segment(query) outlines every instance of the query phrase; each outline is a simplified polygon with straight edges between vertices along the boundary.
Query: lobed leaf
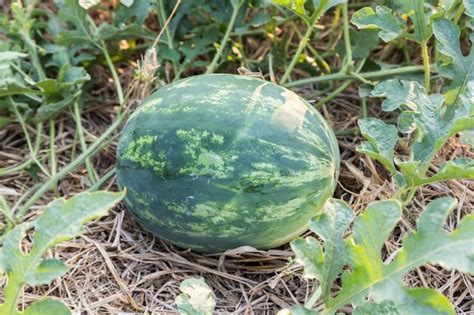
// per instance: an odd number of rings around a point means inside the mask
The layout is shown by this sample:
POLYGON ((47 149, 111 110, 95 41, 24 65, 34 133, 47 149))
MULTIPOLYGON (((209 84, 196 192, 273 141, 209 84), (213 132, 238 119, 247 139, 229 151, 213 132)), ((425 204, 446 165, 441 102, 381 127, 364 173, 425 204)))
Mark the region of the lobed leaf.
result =
POLYGON ((310 229, 324 240, 324 253, 321 246, 317 240, 311 237, 297 239, 290 244, 295 254, 297 262, 304 266, 304 275, 309 278, 315 278, 320 282, 322 289, 323 297, 327 300, 330 296, 332 284, 342 270, 345 263, 345 257, 346 255, 343 234, 355 217, 352 211, 344 202, 337 200, 329 200, 325 206, 323 213, 313 218, 309 224, 310 229))
POLYGON ((364 119, 359 119, 358 123, 360 128, 361 133, 367 141, 360 144, 356 150, 361 153, 365 154, 381 163, 394 175, 397 173, 393 162, 394 158, 394 149, 398 139, 398 134, 397 129, 394 125, 389 125, 382 121, 376 118, 366 118, 364 119))
MULTIPOLYGON (((107 214, 108 210, 120 201, 125 193, 95 192, 97 193, 81 193, 67 200, 60 198, 47 205, 44 211, 37 220, 32 223, 24 223, 17 226, 6 235, 0 253, 0 269, 4 270, 7 276, 7 283, 4 289, 4 304, 0 304, 0 314, 21 314, 16 307, 16 299, 21 289, 25 284, 30 285, 48 284, 53 280, 66 272, 66 266, 61 261, 54 259, 43 260, 42 257, 48 249, 59 243, 77 236, 82 233, 84 224, 107 214), (32 247, 29 254, 22 252, 20 245, 27 229, 34 227, 32 247)), ((26 314, 65 314, 60 312, 61 308, 56 302, 49 300, 43 300, 32 305, 30 310, 25 310, 26 314), (57 313, 48 313, 41 310, 51 309, 58 309, 57 313)))
MULTIPOLYGON (((437 48, 442 54, 447 56, 451 59, 450 63, 441 65, 440 70, 440 74, 452 81, 445 89, 445 96, 448 105, 457 106, 461 101, 461 97, 465 92, 470 81, 474 81, 474 49, 471 49, 470 53, 466 56, 464 56, 461 50, 460 39, 460 31, 458 27, 454 22, 442 18, 434 20, 433 24, 433 31, 438 43, 437 48)), ((474 35, 471 35, 471 42, 472 40, 474 35)))
POLYGON ((291 10, 298 14, 302 15, 306 15, 306 12, 304 7, 306 2, 306 0, 271 0, 275 3, 282 6, 286 7, 291 10))
MULTIPOLYGON (((410 271, 428 263, 438 264, 448 269, 454 269, 468 273, 474 273, 474 245, 474 214, 469 214, 460 221, 457 229, 449 233, 442 228, 448 215, 456 206, 455 198, 443 197, 429 203, 417 221, 417 230, 409 233, 404 239, 401 248, 391 262, 383 262, 381 255, 382 247, 401 217, 401 204, 394 200, 372 202, 360 216, 355 219, 351 235, 345 241, 345 250, 340 258, 349 265, 350 270, 343 271, 341 289, 334 298, 325 298, 325 314, 332 314, 344 305, 353 304, 356 308, 353 314, 378 314, 382 312, 389 314, 454 314, 454 309, 447 298, 438 291, 426 288, 408 288, 403 281, 405 275, 410 271), (366 300, 367 295, 370 299, 366 300)), ((317 262, 310 263, 311 256, 306 257, 304 267, 320 270, 320 261, 325 261, 326 246, 332 246, 328 240, 324 242, 322 258, 317 257, 317 262)), ((322 283, 327 280, 319 277, 320 284, 326 287, 332 285, 333 280, 328 280, 332 283, 322 283)), ((338 204, 343 208, 349 208, 340 200, 338 204)))
POLYGON ((23 313, 25 315, 45 315, 49 314, 54 315, 68 315, 72 314, 68 307, 61 302, 53 299, 46 298, 38 301, 32 304, 31 306, 27 307, 23 313))
POLYGON ((365 7, 354 13, 352 17, 352 23, 356 25, 360 29, 380 29, 379 37, 385 42, 389 42, 397 38, 403 34, 402 24, 397 18, 392 15, 392 11, 390 8, 383 6, 377 6, 375 11, 370 7, 365 7))
POLYGON ((65 45, 86 44, 98 48, 100 47, 95 41, 92 34, 95 32, 95 25, 88 20, 87 19, 87 11, 81 6, 77 0, 65 0, 59 10, 59 18, 65 23, 70 24, 73 28, 59 33, 56 38, 56 44, 65 45))
POLYGON ((135 24, 141 27, 148 16, 152 8, 152 0, 142 0, 138 1, 128 0, 126 1, 121 1, 122 4, 117 11, 117 15, 116 17, 115 24, 118 25, 131 21, 135 24))
POLYGON ((465 13, 469 16, 472 17, 474 17, 474 0, 464 0, 465 13))
POLYGON ((425 92, 425 90, 418 82, 414 81, 403 81, 396 79, 390 79, 381 82, 375 86, 371 93, 372 96, 378 97, 382 97, 386 98, 382 103, 382 110, 387 111, 393 111, 404 105, 410 109, 416 109, 416 105, 415 101, 419 94, 425 92))
POLYGON ((413 32, 406 30, 404 36, 408 39, 415 42, 420 43, 427 42, 431 35, 431 31, 430 20, 425 13, 425 0, 394 0, 394 4, 400 8, 400 10, 405 17, 409 17, 411 19, 413 26, 413 32))
POLYGON ((406 181, 406 187, 417 187, 445 180, 465 178, 463 179, 474 179, 474 160, 465 158, 459 158, 444 163, 436 174, 430 177, 425 176, 419 172, 419 162, 402 162, 398 163, 406 181))
POLYGON ((394 0, 393 4, 398 10, 401 18, 396 17, 391 9, 385 6, 377 6, 375 11, 370 7, 365 7, 361 9, 353 14, 352 21, 359 29, 374 28, 380 30, 379 36, 383 41, 388 42, 400 37, 403 37, 418 43, 426 43, 431 35, 430 19, 425 15, 424 0, 394 0), (402 21, 410 18, 413 26, 413 31, 408 27, 407 23, 402 21))
MULTIPOLYGON (((424 176, 431 160, 449 138, 459 132, 470 129, 474 124, 474 104, 473 100, 474 90, 474 81, 467 84, 463 94, 459 95, 459 101, 456 106, 452 106, 445 110, 446 105, 444 96, 440 94, 427 95, 425 90, 417 82, 392 79, 383 82, 377 85, 371 95, 388 98, 382 104, 382 108, 387 111, 400 108, 404 111, 399 115, 398 126, 402 132, 408 133, 418 129, 417 140, 412 144, 410 162, 418 162, 419 170, 410 169, 420 176, 424 176)), ((382 158, 374 152, 373 146, 365 144, 359 150, 382 162, 382 158)), ((392 167, 386 159, 383 164, 388 168, 392 167)), ((372 135, 371 141, 374 142, 376 137, 372 135)), ((410 176, 415 175, 415 173, 407 174, 410 176)), ((370 136, 363 133, 364 137, 370 136)))

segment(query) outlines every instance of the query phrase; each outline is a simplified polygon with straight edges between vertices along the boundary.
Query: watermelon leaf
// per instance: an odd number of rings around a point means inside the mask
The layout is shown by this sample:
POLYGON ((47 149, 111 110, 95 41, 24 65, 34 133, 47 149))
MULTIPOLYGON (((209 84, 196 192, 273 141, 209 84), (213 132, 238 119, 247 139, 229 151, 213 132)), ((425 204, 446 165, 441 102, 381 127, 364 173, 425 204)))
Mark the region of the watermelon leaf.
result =
POLYGON ((394 165, 394 149, 398 139, 397 130, 395 126, 387 124, 381 120, 374 118, 365 118, 358 121, 361 133, 367 141, 362 143, 357 149, 357 151, 365 154, 381 163, 395 176, 397 172, 394 165))
POLYGON ((406 181, 406 187, 417 187, 445 180, 462 178, 469 179, 474 179, 474 160, 465 158, 460 158, 448 161, 442 165, 439 171, 434 175, 430 177, 425 176, 419 172, 419 163, 413 162, 403 162, 397 163, 401 170, 406 181))
POLYGON ((311 10, 306 10, 305 6, 308 1, 306 0, 271 0, 276 4, 283 6, 289 9, 302 18, 306 23, 310 23, 312 17, 317 16, 321 16, 325 12, 331 8, 335 6, 340 4, 347 3, 347 0, 313 0, 310 2, 312 7, 311 10))
MULTIPOLYGON (((47 205, 43 213, 33 222, 23 223, 17 226, 6 235, 0 253, 0 268, 6 273, 7 283, 4 289, 4 304, 0 304, 0 314, 23 314, 17 310, 17 300, 24 285, 33 285, 48 284, 65 273, 67 269, 64 263, 56 259, 49 259, 45 260, 42 258, 46 251, 59 243, 75 237, 82 233, 84 224, 107 214, 108 210, 118 203, 123 198, 124 193, 97 192, 93 193, 81 193, 67 200, 63 198, 57 199, 47 205), (29 253, 24 253, 20 246, 29 228, 34 228, 32 244, 29 253)), ((33 304, 25 310, 24 314, 68 314, 66 306, 59 306, 58 302, 46 299, 33 304)))
POLYGON ((409 109, 416 109, 415 100, 419 93, 426 91, 418 82, 414 81, 403 81, 396 79, 390 79, 381 82, 375 86, 371 93, 372 96, 377 97, 384 97, 385 99, 382 103, 382 109, 385 111, 393 111, 404 105, 409 109))
MULTIPOLYGON (((460 32, 459 28, 454 22, 444 19, 436 19, 433 23, 433 30, 438 43, 437 48, 440 53, 450 58, 450 62, 447 64, 442 64, 440 68, 440 74, 452 81, 445 89, 445 95, 448 106, 449 105, 457 106, 460 102, 460 98, 465 92, 469 82, 474 81, 474 49, 471 49, 470 53, 466 56, 464 56, 461 50, 460 37, 460 32)), ((471 35, 471 41, 473 41, 474 35, 471 35)))
POLYGON ((336 200, 331 200, 326 204, 324 213, 311 220, 308 227, 325 241, 324 252, 318 241, 314 237, 301 238, 297 239, 290 244, 296 255, 296 261, 304 266, 304 275, 308 278, 317 278, 321 285, 324 298, 328 299, 330 296, 332 284, 342 270, 345 263, 344 257, 347 255, 345 251, 345 244, 343 238, 344 233, 354 219, 354 215, 351 209, 343 202, 336 200))
POLYGON ((464 0, 464 4, 466 16, 467 15, 471 17, 474 17, 474 0, 464 0))
POLYGON ((67 315, 72 314, 68 307, 61 302, 53 299, 46 298, 35 302, 31 305, 25 309, 25 311, 21 314, 28 315, 49 315, 47 314, 56 315, 67 315))
POLYGON ((180 289, 183 293, 177 296, 176 301, 179 313, 183 315, 210 315, 213 313, 215 306, 215 300, 212 291, 209 287, 205 282, 203 278, 190 278, 183 281, 180 285, 180 289))
POLYGON ((398 127, 402 133, 410 133, 416 130, 416 137, 411 144, 409 161, 395 161, 401 171, 401 176, 397 171, 393 163, 394 156, 393 151, 397 138, 396 127, 390 127, 386 124, 373 118, 359 120, 360 129, 362 134, 367 141, 362 143, 357 150, 382 163, 396 178, 401 189, 413 188, 443 180, 465 178, 472 178, 472 165, 464 160, 453 161, 444 165, 438 174, 428 178, 426 173, 433 158, 451 136, 457 133, 470 130, 474 124, 474 107, 473 103, 474 87, 474 81, 468 82, 456 105, 451 107, 445 101, 445 97, 440 94, 426 94, 426 90, 415 81, 401 81, 395 79, 382 82, 373 89, 372 95, 387 98, 382 104, 382 108, 387 111, 391 111, 400 108, 402 111, 398 119, 398 127))
MULTIPOLYGON (((442 229, 448 215, 456 206, 456 199, 444 196, 429 203, 418 220, 417 229, 405 236, 401 247, 391 261, 383 261, 381 254, 382 247, 401 217, 402 206, 397 200, 389 200, 372 202, 361 215, 355 219, 352 232, 344 241, 345 250, 339 253, 340 259, 350 267, 342 275, 341 289, 335 297, 323 296, 325 308, 323 313, 331 314, 347 304, 353 304, 355 308, 354 314, 378 314, 382 312, 389 314, 454 314, 454 309, 447 298, 438 291, 426 288, 408 288, 403 281, 405 275, 410 271, 428 263, 438 264, 448 269, 454 269, 468 273, 474 273, 472 258, 474 254, 474 214, 469 214, 461 220, 456 230, 449 232, 442 229), (366 296, 371 296, 367 302, 366 296)), ((305 274, 321 274, 323 265, 320 263, 326 259, 326 248, 333 245, 326 238, 322 248, 313 246, 305 251, 296 251, 297 261, 304 262, 303 267, 311 269, 305 274)), ((331 201, 319 217, 330 215, 334 204, 345 211, 351 211, 348 205, 341 201, 331 201)), ((322 287, 331 287, 334 278, 317 278, 322 287)), ((317 231, 318 236, 324 236, 317 231)))
POLYGON ((370 7, 365 7, 354 13, 352 17, 352 23, 356 25, 360 29, 380 29, 379 36, 384 42, 388 42, 397 38, 403 34, 403 24, 392 14, 392 10, 390 8, 383 6, 377 6, 375 11, 370 7))
POLYGON ((393 11, 389 8, 384 6, 377 6, 375 11, 369 7, 365 7, 354 13, 352 21, 359 29, 374 28, 380 30, 379 37, 386 42, 392 41, 397 38, 402 37, 420 44, 426 43, 431 36, 430 19, 425 15, 424 0, 398 0, 393 3, 398 9, 396 13, 402 18, 395 16, 393 11), (409 28, 406 22, 402 22, 405 18, 410 18, 413 26, 413 33, 409 28))
POLYGON ((88 18, 87 11, 81 6, 77 0, 65 0, 59 10, 59 18, 64 22, 74 27, 65 31, 65 30, 59 33, 56 39, 56 43, 67 46, 75 44, 85 44, 96 48, 100 48, 100 46, 94 39, 92 35, 96 29, 96 27, 88 18))

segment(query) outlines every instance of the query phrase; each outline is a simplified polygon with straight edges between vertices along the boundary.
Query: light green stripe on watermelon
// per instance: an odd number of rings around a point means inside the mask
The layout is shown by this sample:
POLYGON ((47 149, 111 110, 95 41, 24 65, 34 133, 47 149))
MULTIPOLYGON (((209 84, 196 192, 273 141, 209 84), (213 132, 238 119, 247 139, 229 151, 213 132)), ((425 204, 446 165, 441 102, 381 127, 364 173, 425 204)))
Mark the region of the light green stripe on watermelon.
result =
POLYGON ((117 176, 119 185, 128 189, 126 206, 146 229, 175 244, 200 251, 214 252, 244 245, 265 248, 277 246, 289 241, 305 230, 308 220, 317 213, 334 190, 339 167, 339 158, 336 140, 331 130, 318 112, 294 93, 272 83, 252 78, 230 75, 202 75, 178 81, 162 88, 150 97, 131 117, 123 129, 118 148, 117 176))

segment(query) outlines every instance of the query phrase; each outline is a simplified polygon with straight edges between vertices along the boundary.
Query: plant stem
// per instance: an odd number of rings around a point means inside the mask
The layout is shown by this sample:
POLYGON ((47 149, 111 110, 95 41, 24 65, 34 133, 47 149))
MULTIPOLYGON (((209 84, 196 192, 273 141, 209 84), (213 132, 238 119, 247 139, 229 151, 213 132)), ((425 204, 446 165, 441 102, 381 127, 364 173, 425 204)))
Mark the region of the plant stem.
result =
POLYGON ((55 175, 57 170, 56 157, 55 137, 55 123, 54 119, 50 119, 49 123, 50 139, 50 161, 51 175, 53 176, 55 175))
POLYGON ((101 188, 104 183, 115 175, 116 171, 115 167, 113 168, 103 176, 97 180, 97 182, 88 189, 88 191, 93 192, 101 188))
MULTIPOLYGON (((407 66, 405 67, 396 68, 385 70, 381 70, 369 72, 362 73, 358 73, 359 76, 365 79, 370 79, 383 77, 396 75, 410 73, 414 73, 423 71, 424 67, 422 66, 407 66)), ((316 83, 337 80, 341 80, 352 79, 353 76, 342 71, 339 71, 338 73, 309 78, 295 81, 282 85, 288 87, 294 87, 303 85, 316 83)))
POLYGON ((116 88, 118 96, 120 107, 120 111, 123 111, 124 101, 124 95, 119 76, 118 75, 112 60, 104 42, 102 40, 102 45, 101 49, 105 57, 106 61, 107 64, 112 74, 113 78, 116 88))
MULTIPOLYGON (((354 80, 350 80, 346 81, 340 86, 328 95, 322 99, 317 102, 314 106, 316 107, 314 108, 318 108, 320 107, 330 100, 336 97, 348 87, 353 81, 354 80)), ((365 59, 362 59, 353 73, 350 68, 346 69, 347 74, 352 75, 356 74, 357 73, 361 70, 365 63, 365 59)))
MULTIPOLYGON (((331 72, 331 68, 321 55, 315 48, 310 45, 308 45, 307 48, 313 55, 316 60, 320 63, 327 73, 329 73, 331 72)), ((301 33, 294 22, 290 22, 292 26, 292 27, 300 38, 301 39, 303 38, 303 34, 301 34, 301 33)))
POLYGON ((344 37, 345 51, 346 55, 344 67, 346 70, 351 69, 353 65, 353 61, 352 50, 350 40, 349 26, 348 7, 347 3, 342 4, 343 22, 343 29, 344 37))
POLYGON ((421 44, 422 52, 422 56, 424 68, 424 86, 427 92, 429 93, 430 89, 430 61, 427 44, 428 43, 424 42, 421 44))
POLYGON ((368 115, 367 110, 367 101, 366 97, 362 97, 361 100, 361 114, 362 118, 367 118, 368 115))
POLYGON ((234 27, 238 13, 243 2, 242 0, 239 0, 238 4, 234 7, 231 17, 231 18, 228 24, 227 29, 222 39, 218 50, 214 56, 212 61, 208 67, 207 66, 206 74, 209 74, 214 72, 220 59, 227 42, 230 36, 231 32, 234 27))
MULTIPOLYGON (((87 145, 85 140, 84 133, 81 120, 81 114, 79 108, 77 97, 73 105, 75 124, 76 122, 76 127, 78 132, 80 145, 81 145, 81 149, 83 152, 87 150, 87 145)), ((95 183, 97 179, 97 175, 88 156, 85 160, 85 164, 86 166, 87 172, 92 183, 95 183)))
POLYGON ((356 135, 360 133, 360 129, 357 127, 353 127, 355 128, 349 128, 345 129, 335 130, 334 133, 336 137, 342 137, 352 135, 356 135))
POLYGON ((90 146, 83 152, 73 161, 61 170, 54 176, 50 178, 42 185, 39 188, 30 198, 23 207, 18 210, 18 214, 16 217, 17 221, 22 221, 24 216, 32 205, 39 199, 49 190, 53 187, 55 183, 75 169, 85 161, 91 154, 97 150, 102 147, 102 143, 106 141, 109 136, 118 128, 128 115, 119 114, 117 118, 113 124, 90 146))
POLYGON ((334 98, 346 89, 353 81, 354 80, 350 80, 346 81, 336 89, 328 95, 322 99, 317 102, 314 106, 314 107, 318 109, 323 105, 334 98))
POLYGON ((286 82, 289 78, 303 50, 306 46, 308 43, 316 22, 322 13, 322 10, 319 10, 313 14, 310 19, 308 25, 307 29, 303 37, 300 41, 296 51, 289 65, 280 81, 281 86, 282 85, 286 83, 286 82))
POLYGON ((30 159, 37 164, 41 171, 49 177, 52 176, 48 172, 37 159, 36 155, 39 149, 39 145, 38 141, 42 131, 42 124, 37 124, 35 146, 33 147, 25 122, 23 118, 18 109, 17 104, 12 98, 9 98, 10 103, 12 104, 15 115, 20 123, 27 143, 28 148, 30 152, 30 159))
MULTIPOLYGON (((158 16, 160 20, 161 28, 165 28, 165 32, 167 39, 167 43, 170 50, 173 50, 173 37, 169 29, 166 25, 167 18, 165 13, 164 4, 163 5, 164 0, 159 0, 158 7, 158 16)), ((175 61, 172 61, 173 70, 175 75, 175 77, 178 72, 178 67, 175 61)))
POLYGON ((10 209, 6 201, 2 195, 0 195, 0 210, 1 212, 4 216, 5 217, 9 227, 13 226, 14 225, 14 221, 11 210, 10 209))

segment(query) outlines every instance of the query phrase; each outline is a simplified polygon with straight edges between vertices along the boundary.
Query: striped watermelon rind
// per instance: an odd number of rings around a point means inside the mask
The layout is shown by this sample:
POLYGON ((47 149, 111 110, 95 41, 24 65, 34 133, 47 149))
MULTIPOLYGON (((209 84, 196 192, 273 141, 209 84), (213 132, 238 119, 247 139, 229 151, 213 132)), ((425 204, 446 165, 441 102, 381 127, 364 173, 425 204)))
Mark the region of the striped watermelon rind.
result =
POLYGON ((288 242, 306 230, 309 219, 317 213, 334 191, 339 169, 339 155, 335 136, 323 117, 304 100, 291 91, 272 83, 244 76, 214 74, 196 76, 180 80, 161 88, 144 102, 130 118, 122 131, 117 153, 117 178, 119 186, 127 188, 126 205, 142 226, 163 239, 182 247, 204 252, 217 252, 245 245, 263 249, 275 247, 288 242))

